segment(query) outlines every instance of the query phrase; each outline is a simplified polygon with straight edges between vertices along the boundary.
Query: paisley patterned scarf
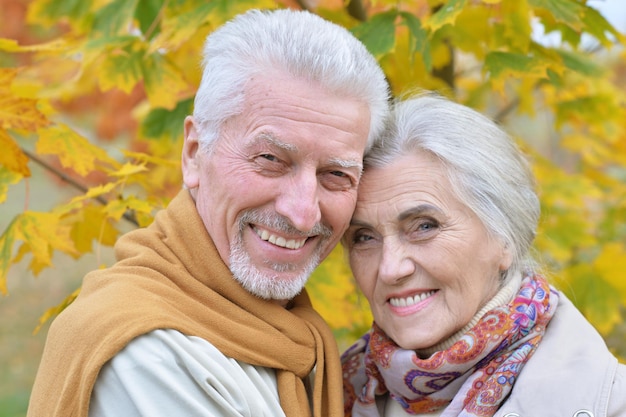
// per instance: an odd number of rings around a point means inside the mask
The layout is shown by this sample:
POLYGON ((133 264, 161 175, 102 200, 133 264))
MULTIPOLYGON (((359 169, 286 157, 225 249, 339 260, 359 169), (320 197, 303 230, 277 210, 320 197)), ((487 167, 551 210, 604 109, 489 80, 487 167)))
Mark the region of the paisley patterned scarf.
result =
POLYGON ((526 276, 512 302, 489 311, 448 349, 436 352, 428 359, 420 359, 415 351, 400 349, 375 323, 370 331, 342 355, 344 386, 345 416, 380 416, 374 396, 388 394, 392 400, 397 401, 408 414, 416 415, 445 410, 442 416, 493 416, 503 401, 507 398, 520 371, 536 349, 555 310, 558 302, 558 294, 550 288, 546 280, 539 276, 526 276))

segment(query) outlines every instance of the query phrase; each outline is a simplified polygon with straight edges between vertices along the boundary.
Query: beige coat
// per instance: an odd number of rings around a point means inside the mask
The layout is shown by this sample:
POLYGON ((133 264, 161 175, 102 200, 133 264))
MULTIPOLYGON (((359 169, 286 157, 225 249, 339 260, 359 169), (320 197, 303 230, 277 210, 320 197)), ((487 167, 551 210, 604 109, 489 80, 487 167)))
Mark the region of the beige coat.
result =
POLYGON ((537 350, 521 372, 509 398, 495 415, 495 417, 626 417, 626 366, 618 363, 617 359, 608 350, 602 338, 566 297, 561 294, 558 307, 537 350))
MULTIPOLYGON (((557 310, 548 327, 545 334, 536 351, 521 371, 510 396, 493 417, 626 417, 626 365, 620 364, 607 348, 603 339, 566 297, 561 292, 557 310)), ((382 396, 377 402, 385 417, 405 417, 409 416, 396 402, 382 396)), ((454 417, 445 411, 421 416, 426 417, 454 417)))

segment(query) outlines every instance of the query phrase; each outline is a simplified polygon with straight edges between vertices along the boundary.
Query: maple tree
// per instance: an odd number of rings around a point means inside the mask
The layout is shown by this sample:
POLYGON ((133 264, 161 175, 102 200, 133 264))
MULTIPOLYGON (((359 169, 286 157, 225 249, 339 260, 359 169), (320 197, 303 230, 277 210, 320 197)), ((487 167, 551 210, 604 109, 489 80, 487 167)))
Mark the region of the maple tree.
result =
MULTIPOLYGON (((163 208, 181 186, 179 159, 183 117, 191 113, 194 93, 200 79, 199 61, 205 36, 234 15, 252 7, 265 8, 287 7, 306 8, 353 31, 379 60, 396 95, 415 87, 436 90, 494 118, 517 138, 532 158, 542 202, 543 215, 535 246, 552 279, 604 335, 610 334, 626 313, 626 281, 621 277, 626 267, 626 104, 624 81, 624 36, 584 0, 392 0, 363 1, 318 0, 313 7, 304 1, 155 0, 33 0, 25 3, 27 32, 41 37, 21 39, 1 34, 0 43, 0 204, 6 199, 9 188, 29 179, 31 164, 39 164, 77 190, 76 196, 44 212, 26 208, 12 220, 0 236, 0 292, 7 294, 7 273, 13 263, 27 260, 34 275, 51 266, 53 253, 58 252, 77 258, 93 250, 94 245, 111 246, 124 228, 149 225, 157 209, 163 208), (533 25, 541 25, 546 33, 558 36, 559 41, 548 45, 533 37, 533 25), (127 148, 115 155, 105 145, 109 139, 126 136, 127 148)), ((308 286, 319 310, 334 328, 338 339, 350 341, 370 325, 371 317, 364 301, 359 297, 340 247, 316 271, 308 286)), ((61 304, 44 312, 42 323, 63 309, 78 294, 79 288, 61 304)))

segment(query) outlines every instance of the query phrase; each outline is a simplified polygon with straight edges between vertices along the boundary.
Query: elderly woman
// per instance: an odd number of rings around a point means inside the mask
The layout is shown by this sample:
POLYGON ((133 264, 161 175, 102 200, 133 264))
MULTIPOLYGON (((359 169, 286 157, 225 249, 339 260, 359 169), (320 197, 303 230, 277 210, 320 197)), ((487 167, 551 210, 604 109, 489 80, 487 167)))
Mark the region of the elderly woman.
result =
POLYGON ((626 370, 608 350, 601 337, 563 294, 548 284, 529 255, 540 212, 533 177, 521 152, 501 129, 477 112, 437 96, 423 95, 396 104, 394 119, 382 144, 368 155, 352 222, 344 238, 354 276, 370 305, 375 320, 371 330, 343 354, 345 416, 417 416, 582 417, 626 416, 626 370))

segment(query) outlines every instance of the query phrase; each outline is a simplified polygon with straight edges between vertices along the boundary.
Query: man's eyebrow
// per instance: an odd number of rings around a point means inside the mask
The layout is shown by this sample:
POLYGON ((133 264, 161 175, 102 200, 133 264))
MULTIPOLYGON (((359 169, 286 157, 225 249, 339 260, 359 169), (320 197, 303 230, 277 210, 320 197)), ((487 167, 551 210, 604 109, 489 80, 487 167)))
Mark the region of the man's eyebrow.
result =
POLYGON ((257 144, 261 142, 265 142, 281 149, 289 151, 297 151, 297 146, 291 143, 289 143, 279 140, 276 136, 269 132, 262 132, 254 138, 253 143, 257 144))
POLYGON ((344 168, 357 168, 361 171, 362 171, 362 167, 363 165, 361 160, 347 159, 335 158, 329 159, 329 163, 333 165, 337 165, 344 168))
MULTIPOLYGON (((294 152, 298 150, 297 146, 291 143, 284 142, 279 139, 273 134, 269 132, 262 132, 254 138, 253 143, 265 142, 272 145, 285 150, 294 152)), ((345 168, 358 168, 360 173, 363 169, 362 160, 337 158, 333 158, 328 161, 330 165, 336 165, 345 168)))

